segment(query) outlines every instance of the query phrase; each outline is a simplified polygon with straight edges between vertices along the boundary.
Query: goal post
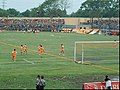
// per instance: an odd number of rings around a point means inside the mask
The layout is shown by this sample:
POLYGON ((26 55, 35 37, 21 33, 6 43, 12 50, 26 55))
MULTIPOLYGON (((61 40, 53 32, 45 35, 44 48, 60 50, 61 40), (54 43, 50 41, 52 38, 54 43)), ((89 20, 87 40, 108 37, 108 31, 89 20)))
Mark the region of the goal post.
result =
POLYGON ((104 62, 108 63, 109 61, 114 62, 111 60, 115 60, 113 61, 118 62, 119 58, 119 41, 77 41, 75 42, 74 51, 74 61, 82 64, 86 62, 93 63, 104 63, 104 62))

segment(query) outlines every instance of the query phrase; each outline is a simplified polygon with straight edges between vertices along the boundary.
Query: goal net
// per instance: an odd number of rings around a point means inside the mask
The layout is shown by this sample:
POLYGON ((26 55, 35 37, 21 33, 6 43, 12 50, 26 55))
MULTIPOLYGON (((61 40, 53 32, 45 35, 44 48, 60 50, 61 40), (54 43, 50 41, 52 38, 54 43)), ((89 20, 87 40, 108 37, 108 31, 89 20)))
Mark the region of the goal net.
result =
POLYGON ((79 63, 83 63, 81 64, 85 63, 92 64, 90 63, 94 64, 98 64, 113 63, 119 63, 119 41, 82 41, 80 42, 75 42, 74 53, 74 61, 79 63))

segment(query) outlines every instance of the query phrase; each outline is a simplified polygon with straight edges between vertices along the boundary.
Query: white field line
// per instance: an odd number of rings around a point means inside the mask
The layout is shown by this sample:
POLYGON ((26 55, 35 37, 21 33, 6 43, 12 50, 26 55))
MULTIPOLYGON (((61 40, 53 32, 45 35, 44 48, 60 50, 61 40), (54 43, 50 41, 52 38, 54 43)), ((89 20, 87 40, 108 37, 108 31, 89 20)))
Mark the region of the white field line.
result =
POLYGON ((33 59, 42 59, 40 58, 26 58, 27 60, 30 59, 28 60, 33 59))
POLYGON ((23 60, 29 63, 34 64, 34 62, 29 61, 23 58, 23 60))

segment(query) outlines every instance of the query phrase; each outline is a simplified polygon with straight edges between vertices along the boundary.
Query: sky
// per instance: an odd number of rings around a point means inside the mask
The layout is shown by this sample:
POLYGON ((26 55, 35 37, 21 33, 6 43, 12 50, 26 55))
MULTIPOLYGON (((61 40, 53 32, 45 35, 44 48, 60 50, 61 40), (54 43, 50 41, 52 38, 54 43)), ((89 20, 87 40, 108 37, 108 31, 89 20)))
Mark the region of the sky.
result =
MULTIPOLYGON (((16 9, 18 11, 23 12, 27 10, 28 8, 30 10, 32 8, 37 7, 45 1, 46 0, 4 0, 6 4, 5 5, 5 9, 12 8, 16 9)), ((67 9, 67 13, 70 14, 73 12, 76 12, 80 7, 83 2, 87 0, 70 0, 70 7, 71 8, 67 9)), ((3 0, 0 0, 0 8, 2 8, 2 4, 3 0)))

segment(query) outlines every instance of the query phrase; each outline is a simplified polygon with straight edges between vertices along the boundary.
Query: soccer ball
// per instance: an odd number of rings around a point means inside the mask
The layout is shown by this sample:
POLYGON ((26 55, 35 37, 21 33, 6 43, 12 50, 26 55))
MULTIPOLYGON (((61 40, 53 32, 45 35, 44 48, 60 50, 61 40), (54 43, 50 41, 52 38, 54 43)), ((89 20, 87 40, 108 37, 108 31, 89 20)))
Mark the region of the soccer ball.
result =
POLYGON ((82 61, 78 61, 79 65, 81 62, 82 61))

